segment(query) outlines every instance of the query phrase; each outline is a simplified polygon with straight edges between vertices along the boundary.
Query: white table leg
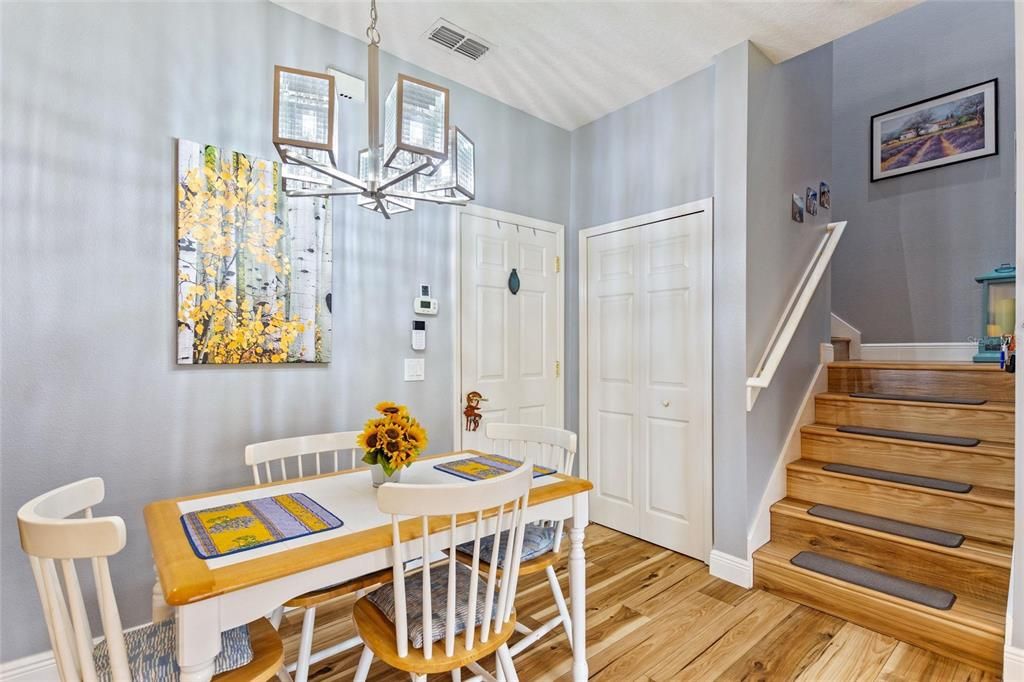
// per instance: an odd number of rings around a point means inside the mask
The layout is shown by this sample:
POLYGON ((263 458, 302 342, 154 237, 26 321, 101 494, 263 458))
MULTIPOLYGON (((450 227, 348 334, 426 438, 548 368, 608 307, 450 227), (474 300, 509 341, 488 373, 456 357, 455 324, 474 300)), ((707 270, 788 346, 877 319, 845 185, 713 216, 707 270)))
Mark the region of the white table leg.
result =
MULTIPOLYGON (((152 593, 152 622, 157 623, 170 618, 173 614, 173 608, 166 603, 158 576, 157 574, 152 593)), ((156 568, 154 565, 154 572, 156 575, 156 568)))
POLYGON ((221 634, 219 619, 219 605, 217 599, 210 599, 177 608, 176 632, 177 660, 181 671, 180 678, 181 682, 209 682, 213 676, 215 659, 220 652, 221 634))
POLYGON ((570 543, 569 560, 570 582, 570 598, 572 622, 573 664, 573 678, 575 682, 586 682, 589 674, 586 656, 586 592, 584 543, 585 529, 589 522, 588 493, 582 493, 573 496, 573 522, 569 533, 570 543))

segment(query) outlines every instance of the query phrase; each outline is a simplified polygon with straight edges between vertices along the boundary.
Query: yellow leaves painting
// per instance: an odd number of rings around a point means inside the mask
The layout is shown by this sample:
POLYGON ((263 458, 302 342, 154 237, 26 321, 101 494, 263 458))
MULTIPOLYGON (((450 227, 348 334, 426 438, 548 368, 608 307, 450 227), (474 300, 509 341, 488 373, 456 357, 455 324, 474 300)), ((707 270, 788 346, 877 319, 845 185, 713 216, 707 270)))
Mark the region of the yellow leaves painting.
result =
POLYGON ((234 364, 304 362, 324 363, 330 361, 332 240, 330 201, 319 197, 287 198, 282 189, 281 164, 179 139, 177 203, 178 249, 178 364, 234 364))

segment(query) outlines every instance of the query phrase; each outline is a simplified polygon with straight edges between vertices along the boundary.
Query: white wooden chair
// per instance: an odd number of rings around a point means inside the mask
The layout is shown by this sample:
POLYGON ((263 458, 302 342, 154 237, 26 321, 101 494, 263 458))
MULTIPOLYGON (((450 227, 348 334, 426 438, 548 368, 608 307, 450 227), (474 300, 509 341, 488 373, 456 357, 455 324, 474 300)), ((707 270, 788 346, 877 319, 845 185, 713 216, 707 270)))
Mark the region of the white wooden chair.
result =
MULTIPOLYGON (((255 484, 277 482, 304 476, 335 472, 356 467, 361 453, 357 440, 359 430, 294 437, 252 444, 245 447, 245 463, 251 467, 255 484)), ((390 580, 391 570, 385 570, 364 577, 303 594, 288 601, 271 615, 271 621, 275 628, 279 626, 285 608, 305 608, 297 662, 288 666, 288 672, 294 672, 295 682, 306 682, 310 665, 359 645, 363 640, 354 637, 313 653, 312 647, 317 607, 326 602, 390 580)))
MULTIPOLYGON (((571 648, 572 642, 571 621, 567 606, 554 566, 557 559, 563 534, 564 520, 535 522, 526 527, 524 542, 525 547, 519 571, 522 576, 546 571, 550 588, 559 614, 534 630, 520 623, 515 628, 525 636, 510 647, 511 654, 515 656, 541 639, 559 625, 563 627, 571 648)), ((577 448, 577 434, 567 430, 530 425, 498 423, 487 423, 485 434, 495 445, 495 453, 521 460, 529 456, 537 465, 550 467, 563 474, 571 474, 577 448)), ((468 547, 462 544, 459 549, 465 562, 468 547)), ((503 563, 504 553, 499 558, 503 563)))
MULTIPOLYGON (((392 516, 393 582, 358 600, 353 610, 355 624, 366 645, 356 670, 355 681, 364 682, 375 655, 394 668, 408 672, 415 682, 425 682, 428 674, 450 672, 456 682, 461 679, 461 667, 468 667, 486 680, 496 680, 477 661, 495 652, 499 679, 518 682, 507 643, 515 629, 514 597, 518 579, 518 558, 521 552, 532 474, 529 461, 508 474, 488 480, 469 483, 436 485, 385 484, 378 491, 378 508, 392 516), (481 541, 491 532, 496 534, 507 528, 504 553, 512 558, 501 572, 493 568, 482 575, 484 549, 481 541), (418 557, 432 556, 430 533, 448 527, 447 558, 433 566, 428 562, 406 573, 404 550, 409 549, 418 557), (456 558, 457 535, 456 526, 458 515, 472 515, 469 525, 462 525, 463 538, 472 529, 474 539, 469 569, 456 558), (419 517, 405 522, 400 517, 419 517)), ((487 559, 492 567, 497 564, 498 544, 493 542, 487 559)))
MULTIPOLYGON (((119 516, 93 517, 91 508, 104 500, 104 484, 101 478, 87 478, 40 495, 22 506, 17 515, 22 548, 28 555, 43 607, 44 616, 60 677, 64 682, 108 680, 127 682, 131 680, 178 680, 178 670, 175 660, 175 627, 172 619, 123 632, 111 579, 108 558, 120 552, 126 544, 125 524, 119 516), (105 638, 95 647, 75 561, 88 558, 92 566, 100 617, 105 638), (63 577, 63 586, 58 575, 58 563, 63 577)), ((268 621, 260 620, 222 634, 221 653, 216 660, 217 682, 239 682, 243 680, 269 680, 277 674, 283 663, 283 649, 281 639, 268 621)))

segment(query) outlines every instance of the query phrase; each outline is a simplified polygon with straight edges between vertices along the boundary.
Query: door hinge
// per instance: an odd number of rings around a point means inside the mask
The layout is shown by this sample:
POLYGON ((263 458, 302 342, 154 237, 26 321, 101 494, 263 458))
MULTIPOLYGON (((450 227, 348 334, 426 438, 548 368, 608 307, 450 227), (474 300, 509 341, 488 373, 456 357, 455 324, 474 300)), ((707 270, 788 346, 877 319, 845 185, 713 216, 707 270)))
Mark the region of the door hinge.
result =
POLYGON ((561 267, 561 261, 560 256, 555 255, 555 260, 554 269, 555 273, 560 273, 561 267))
POLYGON ((555 378, 559 378, 560 376, 561 367, 560 363, 561 362, 556 360, 555 365, 555 378))

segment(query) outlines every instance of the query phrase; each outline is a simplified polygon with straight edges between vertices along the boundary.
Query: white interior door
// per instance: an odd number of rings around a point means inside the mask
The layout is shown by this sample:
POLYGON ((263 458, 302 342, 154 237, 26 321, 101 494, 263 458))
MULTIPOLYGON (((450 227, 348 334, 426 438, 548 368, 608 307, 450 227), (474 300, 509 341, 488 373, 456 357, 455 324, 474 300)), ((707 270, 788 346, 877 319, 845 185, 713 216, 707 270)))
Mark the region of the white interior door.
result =
POLYGON ((561 379, 562 309, 560 279, 560 233, 464 213, 460 217, 460 331, 461 363, 459 396, 463 406, 467 392, 478 391, 487 399, 481 405, 483 416, 478 432, 467 432, 463 421, 459 430, 462 448, 486 450, 490 447, 483 433, 488 421, 563 427, 561 379), (519 290, 514 294, 510 287, 510 275, 514 268, 519 280, 519 290))
POLYGON ((706 561, 710 550, 711 471, 710 467, 711 227, 708 211, 701 212, 585 236, 586 279, 585 284, 586 363, 585 368, 587 474, 594 484, 590 510, 594 521, 706 561))

